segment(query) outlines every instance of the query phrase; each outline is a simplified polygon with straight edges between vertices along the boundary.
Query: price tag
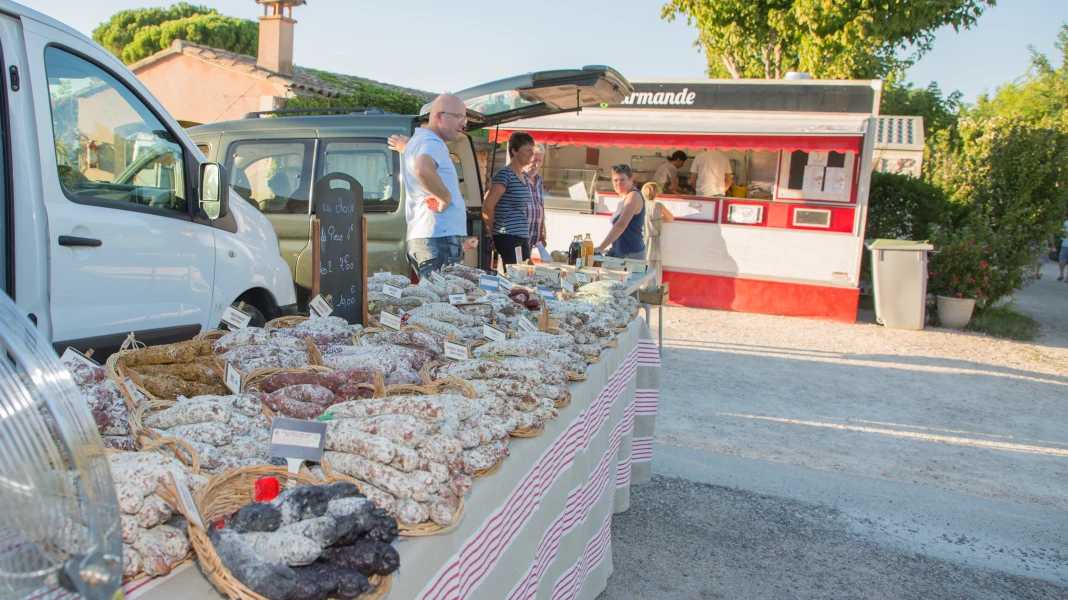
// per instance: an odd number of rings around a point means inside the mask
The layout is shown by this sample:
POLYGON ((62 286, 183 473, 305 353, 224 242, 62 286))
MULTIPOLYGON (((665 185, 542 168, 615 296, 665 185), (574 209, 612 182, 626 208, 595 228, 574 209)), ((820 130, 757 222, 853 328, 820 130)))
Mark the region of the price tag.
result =
POLYGON ((328 301, 321 295, 318 295, 308 304, 315 317, 323 317, 327 316, 333 312, 333 309, 328 301))
POLYGON ((479 280, 479 288, 488 291, 497 291, 499 288, 498 276, 480 275, 479 280))
POLYGON ((392 275, 392 272, 388 271, 380 271, 378 272, 374 272, 373 274, 373 278, 383 277, 387 277, 392 275))
POLYGON ((380 315, 380 323, 385 327, 395 331, 399 331, 402 325, 402 317, 388 311, 383 310, 380 315))
POLYGON ((242 383, 242 375, 240 371, 234 367, 231 363, 227 362, 225 369, 225 385, 235 394, 241 393, 242 383))
POLYGON ((439 273, 435 271, 430 274, 430 278, 431 282, 439 284, 445 284, 446 282, 445 278, 439 273))
POLYGON ((539 266, 535 268, 535 275, 546 277, 551 281, 553 285, 559 285, 563 272, 558 269, 539 266))
POLYGON ((470 359, 466 345, 449 341, 444 341, 445 358, 452 360, 465 360, 470 359))
POLYGON ((515 262, 520 263, 524 260, 523 255, 523 250, 522 246, 515 246, 515 262))
POLYGON ((554 299, 554 292, 552 288, 545 286, 538 286, 538 290, 541 296, 546 299, 554 299))
POLYGON ((134 382, 131 378, 127 377, 123 383, 126 390, 134 402, 138 402, 139 398, 139 393, 134 382))
POLYGON ((398 287, 387 284, 383 284, 383 288, 382 291, 384 295, 398 299, 402 298, 402 289, 398 287))
POLYGON ((624 268, 626 264, 626 260, 621 258, 613 257, 607 257, 607 256, 602 259, 602 268, 617 270, 624 268))
POLYGON ((648 262, 634 259, 628 259, 624 262, 627 268, 631 273, 642 274, 648 272, 649 266, 648 262))
POLYGON ((513 288, 515 284, 507 278, 501 275, 498 279, 498 290, 503 292, 507 292, 513 288))
POLYGON ((493 341, 505 341, 507 338, 507 333, 503 330, 497 328, 487 324, 484 324, 483 329, 483 336, 493 341))
POLYGON ((270 434, 268 456, 321 462, 327 428, 327 422, 300 420, 281 417, 274 417, 270 434))
POLYGON ((526 331, 530 332, 534 332, 538 331, 536 324, 532 321, 525 315, 520 314, 518 318, 519 325, 520 329, 526 331))
POLYGON ((81 363, 95 367, 101 366, 86 355, 71 347, 68 347, 61 356, 61 362, 70 365, 81 363))
POLYGON ((448 297, 449 303, 454 305, 467 303, 467 298, 465 294, 449 294, 448 297))
POLYGON ((589 276, 585 273, 579 272, 575 273, 576 280, 580 283, 589 283, 589 276))
POLYGON ((184 483, 185 479, 184 475, 180 475, 176 476, 173 472, 169 472, 168 474, 177 493, 177 499, 180 505, 179 509, 187 518, 199 527, 204 529, 204 525, 203 520, 195 503, 187 487, 184 483))
POLYGON ((570 281, 565 278, 561 280, 561 283, 563 290, 569 293, 574 293, 575 289, 574 285, 570 281))
POLYGON ((249 314, 242 311, 232 305, 226 307, 222 314, 221 321, 236 329, 244 329, 251 320, 251 316, 249 314))

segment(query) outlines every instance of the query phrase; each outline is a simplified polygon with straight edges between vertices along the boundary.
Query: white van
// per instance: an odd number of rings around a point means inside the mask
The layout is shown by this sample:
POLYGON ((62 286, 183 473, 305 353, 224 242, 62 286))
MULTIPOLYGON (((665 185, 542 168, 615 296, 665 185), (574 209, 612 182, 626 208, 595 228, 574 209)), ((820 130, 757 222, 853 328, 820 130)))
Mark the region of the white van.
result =
POLYGON ((231 191, 221 166, 207 161, 181 128, 124 65, 102 47, 61 23, 11 1, 0 0, 0 225, 0 285, 59 351, 68 346, 110 353, 131 333, 149 345, 188 338, 218 324, 224 307, 242 300, 255 323, 296 311, 296 301, 290 269, 280 256, 277 237, 267 218, 231 191))

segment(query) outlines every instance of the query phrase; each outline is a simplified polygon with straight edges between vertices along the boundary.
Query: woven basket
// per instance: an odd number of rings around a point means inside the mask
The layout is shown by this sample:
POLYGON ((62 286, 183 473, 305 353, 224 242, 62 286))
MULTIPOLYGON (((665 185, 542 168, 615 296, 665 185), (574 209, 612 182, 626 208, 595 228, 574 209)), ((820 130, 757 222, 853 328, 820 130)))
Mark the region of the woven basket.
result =
POLYGON ((194 340, 207 341, 217 341, 229 332, 221 329, 214 329, 202 332, 193 337, 194 340))
POLYGON ((577 373, 570 371, 565 371, 567 374, 570 381, 585 381, 588 377, 584 374, 577 373))
MULTIPOLYGON (((322 355, 314 343, 309 339, 305 339, 305 341, 308 363, 307 367, 320 367, 324 369, 322 355)), ((248 373, 241 372, 241 392, 247 391, 249 378, 254 374, 275 369, 282 372, 282 368, 269 367, 255 370, 248 373)), ((225 382, 226 362, 219 356, 215 356, 212 363, 213 368, 220 378, 225 382)), ((296 367, 295 369, 302 369, 306 367, 296 367)))
POLYGON ((301 323, 309 319, 309 317, 293 315, 295 316, 285 316, 274 319, 266 323, 264 327, 265 331, 271 331, 277 329, 287 329, 292 328, 301 323))
POLYGON ((562 409, 567 407, 571 404, 572 396, 569 389, 566 398, 554 400, 554 408, 558 409, 562 409))
POLYGON ((332 369, 321 366, 313 365, 311 366, 285 369, 281 368, 268 368, 255 370, 244 376, 243 383, 243 391, 254 392, 261 392, 259 385, 263 380, 270 376, 278 374, 322 373, 331 372, 332 369))
POLYGON ((609 338, 602 341, 604 348, 618 348, 619 344, 618 339, 613 338, 609 338))
POLYGON ((595 355, 590 355, 586 356, 586 359, 589 364, 598 364, 602 361, 600 353, 595 355))
MULTIPOLYGON (((292 480, 299 486, 334 482, 331 478, 320 481, 308 472, 292 474, 282 467, 260 465, 237 468, 212 478, 194 494, 194 500, 203 521, 209 523, 231 514, 243 506, 254 501, 253 488, 255 481, 261 477, 274 476, 281 481, 292 480)), ((204 529, 194 524, 193 520, 189 519, 189 536, 202 571, 219 592, 234 600, 268 600, 249 589, 235 577, 222 563, 204 529)), ((389 590, 393 576, 373 576, 368 579, 378 588, 361 596, 359 600, 377 600, 385 597, 389 590)))
MULTIPOLYGON (((446 526, 442 526, 430 521, 414 525, 408 525, 398 522, 399 535, 407 537, 424 537, 446 533, 456 528, 462 519, 466 511, 465 499, 461 497, 454 512, 451 524, 446 526)), ((327 462, 323 460, 321 467, 329 479, 345 481, 355 484, 362 490, 367 483, 345 474, 335 472, 330 468, 327 462)))
POLYGON ((617 328, 614 327, 609 329, 614 333, 619 334, 625 333, 629 330, 628 329, 627 327, 621 327, 617 328))
MULTIPOLYGON (((494 465, 488 468, 478 471, 473 474, 473 477, 487 477, 495 474, 500 471, 504 461, 504 457, 500 457, 494 465)), ((542 425, 542 429, 544 429, 544 425, 542 425)))
POLYGON ((533 438, 542 434, 545 430, 544 421, 535 427, 523 429, 519 429, 509 432, 509 436, 517 438, 533 438))

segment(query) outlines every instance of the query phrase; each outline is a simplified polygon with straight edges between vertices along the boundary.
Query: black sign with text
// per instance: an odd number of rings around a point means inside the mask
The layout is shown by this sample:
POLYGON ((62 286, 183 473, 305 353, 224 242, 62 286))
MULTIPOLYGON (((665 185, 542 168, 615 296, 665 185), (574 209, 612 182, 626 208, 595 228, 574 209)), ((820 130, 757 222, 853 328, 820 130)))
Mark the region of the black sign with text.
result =
POLYGON ((871 86, 829 82, 812 82, 796 83, 776 81, 772 82, 709 82, 633 83, 634 93, 617 105, 602 105, 602 108, 622 108, 745 111, 764 111, 872 114, 877 93, 871 86))
POLYGON ((321 178, 315 185, 316 215, 320 222, 319 251, 319 293, 324 296, 333 295, 333 310, 331 316, 342 317, 351 324, 362 324, 366 276, 364 272, 363 191, 362 185, 353 177, 340 173, 332 173, 321 178))

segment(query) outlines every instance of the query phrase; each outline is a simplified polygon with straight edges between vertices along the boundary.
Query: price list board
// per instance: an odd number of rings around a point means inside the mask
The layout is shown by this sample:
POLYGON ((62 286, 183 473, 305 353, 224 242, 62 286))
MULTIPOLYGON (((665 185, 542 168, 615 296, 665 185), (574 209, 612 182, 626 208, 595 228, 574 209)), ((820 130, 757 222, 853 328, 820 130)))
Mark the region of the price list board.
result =
POLYGON ((318 268, 314 279, 312 294, 331 295, 333 299, 333 316, 344 318, 349 324, 365 324, 366 306, 366 235, 363 211, 363 187, 356 179, 342 173, 332 173, 321 178, 315 185, 316 220, 312 232, 319 238, 316 250, 318 268))

